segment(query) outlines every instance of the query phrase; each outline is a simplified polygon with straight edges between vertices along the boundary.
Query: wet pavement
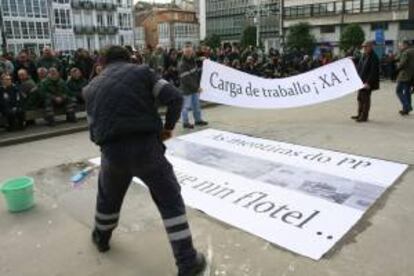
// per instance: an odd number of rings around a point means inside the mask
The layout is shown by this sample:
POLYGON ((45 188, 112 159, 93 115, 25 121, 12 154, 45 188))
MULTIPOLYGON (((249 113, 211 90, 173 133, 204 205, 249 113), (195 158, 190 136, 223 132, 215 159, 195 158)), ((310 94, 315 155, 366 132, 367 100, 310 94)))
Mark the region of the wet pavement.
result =
MULTIPOLYGON (((410 168, 396 184, 386 192, 353 229, 319 262, 297 255, 249 234, 211 218, 196 210, 189 209, 189 217, 196 244, 208 257, 210 266, 204 275, 301 276, 317 275, 336 276, 360 275, 373 276, 414 276, 414 264, 411 259, 414 248, 414 207, 412 199, 414 195, 414 115, 407 118, 401 118, 397 113, 399 106, 393 91, 394 85, 386 82, 383 89, 374 94, 371 122, 367 124, 357 124, 348 118, 355 110, 355 95, 332 102, 300 109, 264 111, 250 110, 220 106, 206 110, 206 117, 213 128, 243 133, 265 138, 367 156, 410 164, 410 168)), ((119 227, 114 235, 111 251, 106 254, 98 254, 89 240, 96 194, 96 171, 81 187, 73 188, 69 180, 74 173, 84 166, 87 159, 98 156, 100 151, 88 141, 88 134, 84 132, 13 146, 0 148, 0 178, 29 174, 36 179, 36 207, 26 213, 12 214, 7 212, 3 198, 0 199, 0 275, 42 275, 130 275, 153 276, 175 275, 175 269, 167 238, 157 211, 146 189, 138 185, 132 185, 126 198, 119 227)), ((186 133, 180 127, 177 133, 186 133)))

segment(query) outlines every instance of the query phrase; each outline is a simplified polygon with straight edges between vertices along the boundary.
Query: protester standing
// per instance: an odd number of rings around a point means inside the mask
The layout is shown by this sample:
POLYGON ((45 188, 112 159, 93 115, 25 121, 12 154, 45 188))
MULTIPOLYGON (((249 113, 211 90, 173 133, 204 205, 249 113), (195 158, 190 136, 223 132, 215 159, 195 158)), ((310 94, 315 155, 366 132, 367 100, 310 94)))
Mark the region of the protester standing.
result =
POLYGON ((359 61, 357 67, 358 73, 364 85, 364 87, 358 91, 358 115, 350 117, 358 122, 367 122, 369 117, 369 113, 371 105, 371 97, 372 91, 379 89, 379 84, 380 64, 379 59, 373 48, 375 44, 371 41, 365 41, 362 46, 363 51, 363 55, 359 61))
POLYGON ((24 128, 25 119, 25 115, 23 107, 23 100, 21 95, 17 87, 13 84, 12 80, 12 76, 4 73, 1 77, 0 96, 0 114, 4 116, 7 120, 7 130, 12 131, 19 130, 24 128))
POLYGON ((402 105, 402 109, 398 112, 403 116, 409 115, 412 110, 412 106, 411 85, 414 78, 414 48, 410 47, 408 42, 405 41, 399 44, 400 51, 398 59, 397 68, 398 73, 397 76, 397 82, 396 93, 402 105))
POLYGON ((201 109, 200 98, 199 100, 201 90, 200 85, 201 73, 201 69, 197 65, 196 59, 194 55, 193 45, 190 43, 186 43, 183 50, 183 56, 179 65, 180 89, 184 95, 184 103, 182 111, 182 117, 183 127, 190 129, 194 128, 194 125, 190 123, 188 113, 191 108, 194 117, 195 125, 200 126, 204 126, 209 124, 202 119, 202 113, 201 109))
POLYGON ((105 68, 101 74, 92 80, 84 90, 84 96, 86 103, 91 140, 101 148, 102 155, 101 162, 101 169, 98 182, 98 192, 95 219, 95 228, 92 234, 92 238, 99 251, 104 252, 110 250, 109 243, 113 231, 117 226, 124 197, 133 177, 139 177, 149 188, 151 195, 161 214, 174 254, 179 276, 193 276, 205 269, 206 263, 204 256, 194 249, 190 230, 186 215, 185 207, 177 180, 172 167, 164 155, 165 149, 163 141, 172 137, 172 133, 179 118, 182 104, 182 97, 176 88, 165 80, 161 79, 147 66, 140 66, 130 63, 130 55, 127 50, 120 46, 112 46, 106 51, 105 68), (164 125, 157 109, 156 101, 168 107, 164 125))
POLYGON ((66 121, 73 123, 77 122, 75 111, 75 101, 73 96, 67 86, 65 82, 60 76, 60 74, 56 68, 53 67, 49 69, 48 77, 43 81, 39 84, 39 89, 44 99, 44 104, 46 116, 45 119, 49 126, 55 126, 55 120, 54 116, 56 108, 63 108, 66 113, 66 121))
POLYGON ((29 74, 31 79, 35 82, 39 81, 38 80, 37 69, 35 63, 29 59, 28 53, 24 50, 22 50, 19 54, 16 61, 15 60, 14 69, 14 80, 19 81, 19 79, 18 74, 19 70, 24 69, 29 74))

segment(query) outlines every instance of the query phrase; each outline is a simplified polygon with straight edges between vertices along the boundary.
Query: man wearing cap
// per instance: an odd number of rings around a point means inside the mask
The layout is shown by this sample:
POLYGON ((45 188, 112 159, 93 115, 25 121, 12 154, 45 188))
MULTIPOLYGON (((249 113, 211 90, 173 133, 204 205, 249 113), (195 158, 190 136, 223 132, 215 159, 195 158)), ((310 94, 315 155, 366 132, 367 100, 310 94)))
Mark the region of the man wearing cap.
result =
POLYGON ((371 95, 372 91, 379 89, 379 74, 380 66, 379 59, 373 48, 375 44, 371 41, 367 41, 362 44, 363 51, 363 55, 359 62, 357 66, 358 73, 364 85, 362 89, 358 91, 358 114, 355 116, 350 117, 359 123, 368 121, 370 108, 371 104, 371 95))
POLYGON ((400 42, 399 49, 400 47, 400 54, 398 55, 397 72, 398 70, 396 92, 399 99, 402 105, 402 109, 398 112, 403 116, 409 115, 412 110, 411 88, 411 84, 414 78, 414 48, 409 47, 408 41, 400 42))
POLYGON ((98 192, 95 216, 95 227, 92 234, 93 241, 100 252, 104 252, 110 250, 109 243, 112 233, 117 226, 124 197, 133 177, 139 177, 148 187, 151 195, 161 215, 175 258, 179 276, 192 276, 205 269, 206 263, 204 256, 196 251, 194 247, 179 184, 174 173, 172 166, 164 156, 165 148, 163 141, 172 137, 172 133, 179 118, 183 100, 179 91, 165 80, 161 79, 147 66, 139 66, 130 62, 130 53, 121 46, 111 46, 105 53, 105 69, 86 86, 83 91, 86 104, 91 140, 101 148, 101 169, 98 182, 98 192), (168 107, 164 125, 158 112, 156 102, 168 107))

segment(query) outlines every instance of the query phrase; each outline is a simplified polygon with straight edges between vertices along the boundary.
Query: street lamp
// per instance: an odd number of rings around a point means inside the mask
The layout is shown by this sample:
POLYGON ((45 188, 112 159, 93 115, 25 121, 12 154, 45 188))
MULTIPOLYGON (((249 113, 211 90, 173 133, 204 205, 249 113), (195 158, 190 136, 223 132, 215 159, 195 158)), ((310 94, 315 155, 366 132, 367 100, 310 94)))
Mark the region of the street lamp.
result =
POLYGON ((262 0, 254 0, 254 3, 255 7, 249 7, 246 12, 246 17, 251 18, 253 18, 254 22, 256 26, 256 46, 260 48, 260 35, 261 17, 265 17, 269 16, 271 11, 270 10, 269 6, 263 6, 262 4, 262 0))
POLYGON ((1 6, 0 7, 0 23, 1 41, 1 49, 3 53, 3 54, 7 52, 7 45, 6 36, 4 28, 3 16, 3 12, 1 6))

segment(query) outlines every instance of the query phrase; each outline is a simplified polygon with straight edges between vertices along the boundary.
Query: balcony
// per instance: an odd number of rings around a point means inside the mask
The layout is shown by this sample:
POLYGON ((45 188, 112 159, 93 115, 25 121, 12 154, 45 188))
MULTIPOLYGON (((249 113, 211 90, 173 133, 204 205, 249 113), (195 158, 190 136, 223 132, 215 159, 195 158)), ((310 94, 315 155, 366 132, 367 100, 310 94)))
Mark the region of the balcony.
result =
POLYGON ((82 1, 80 2, 81 8, 86 9, 94 9, 94 5, 93 2, 89 1, 82 1))
POLYGON ((95 8, 98 10, 105 10, 106 8, 106 3, 105 3, 97 2, 99 3, 95 3, 95 8))
POLYGON ((115 4, 111 3, 104 3, 104 10, 111 11, 115 11, 117 7, 116 6, 115 4))
POLYGON ((73 27, 75 28, 73 29, 75 34, 94 34, 95 30, 95 27, 91 26, 82 26, 78 25, 73 27))
POLYGON ((110 26, 112 27, 107 27, 109 28, 108 30, 108 34, 109 34, 113 35, 118 33, 118 27, 110 26))
POLYGON ((100 26, 95 28, 96 33, 100 34, 101 35, 113 35, 117 33, 118 32, 118 28, 113 26, 100 26))
POLYGON ((71 7, 74 9, 81 9, 81 2, 78 0, 74 0, 72 1, 71 2, 71 7))

